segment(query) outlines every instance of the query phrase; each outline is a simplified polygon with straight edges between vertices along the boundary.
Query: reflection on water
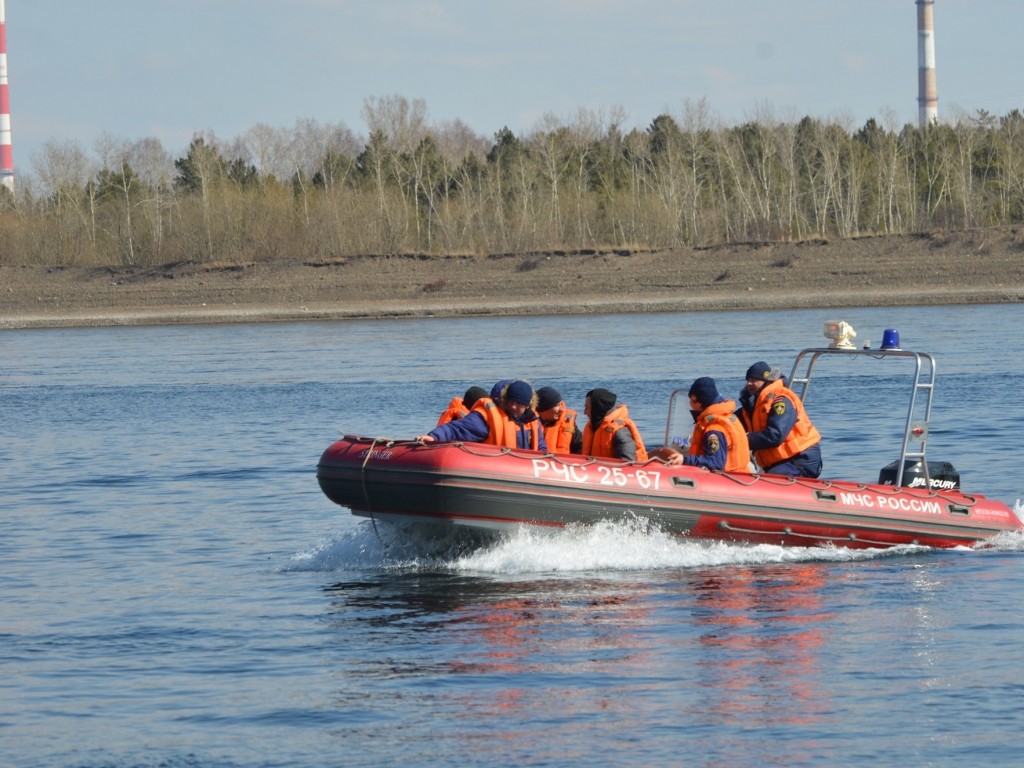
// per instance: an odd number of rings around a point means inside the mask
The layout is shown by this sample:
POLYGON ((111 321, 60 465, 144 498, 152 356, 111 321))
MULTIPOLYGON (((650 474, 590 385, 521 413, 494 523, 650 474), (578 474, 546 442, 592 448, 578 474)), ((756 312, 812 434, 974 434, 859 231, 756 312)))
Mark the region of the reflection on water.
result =
POLYGON ((739 567, 707 573, 694 585, 698 592, 698 610, 695 621, 702 630, 700 638, 703 650, 704 685, 709 693, 709 713, 712 718, 743 719, 758 724, 815 722, 832 709, 821 684, 822 667, 818 652, 827 639, 822 633, 833 617, 822 609, 821 592, 825 586, 826 572, 818 564, 798 564, 789 566, 739 567))
MULTIPOLYGON (((446 700, 444 708, 464 711, 473 724, 465 738, 489 722, 519 749, 538 736, 537 722, 549 724, 541 732, 562 744, 584 744, 591 719, 613 720, 624 733, 651 733, 661 727, 691 738, 723 725, 766 734, 828 722, 834 707, 827 688, 828 666, 820 657, 832 615, 821 602, 828 575, 820 563, 702 569, 693 572, 649 573, 640 578, 521 579, 502 581, 447 574, 337 583, 325 588, 338 639, 371 631, 382 653, 350 662, 345 698, 372 699, 382 678, 416 680, 403 686, 408 697, 446 700), (666 623, 675 629, 666 636, 666 623)), ((743 738, 725 751, 748 748, 743 738)), ((790 745, 795 758, 804 745, 790 745)))

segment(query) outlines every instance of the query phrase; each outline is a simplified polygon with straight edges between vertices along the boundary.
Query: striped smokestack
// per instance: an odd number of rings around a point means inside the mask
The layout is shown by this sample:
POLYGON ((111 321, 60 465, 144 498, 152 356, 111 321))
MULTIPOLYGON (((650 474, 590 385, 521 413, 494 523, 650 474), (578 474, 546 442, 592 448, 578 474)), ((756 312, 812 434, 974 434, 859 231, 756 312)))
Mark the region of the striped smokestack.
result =
POLYGON ((919 122, 922 128, 938 121, 938 104, 935 61, 934 18, 934 0, 916 0, 918 25, 919 92, 919 122))
POLYGON ((7 52, 5 9, 5 0, 0 0, 0 184, 12 193, 14 192, 14 178, 10 113, 8 86, 7 52))

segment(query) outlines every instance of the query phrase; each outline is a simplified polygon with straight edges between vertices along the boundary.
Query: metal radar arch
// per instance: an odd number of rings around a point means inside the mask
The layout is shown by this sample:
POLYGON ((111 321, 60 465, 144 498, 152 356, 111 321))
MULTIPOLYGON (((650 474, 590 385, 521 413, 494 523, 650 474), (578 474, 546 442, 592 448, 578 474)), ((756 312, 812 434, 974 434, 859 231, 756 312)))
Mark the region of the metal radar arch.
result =
POLYGON ((951 465, 935 463, 930 469, 926 454, 926 450, 936 376, 936 362, 929 353, 901 349, 898 330, 885 329, 881 346, 873 350, 867 342, 860 349, 851 342, 857 332, 845 321, 827 321, 824 328, 824 335, 832 341, 828 347, 803 349, 796 357, 789 380, 789 386, 806 404, 815 365, 824 358, 869 358, 879 360, 895 358, 913 363, 913 383, 907 411, 899 454, 895 461, 882 470, 879 482, 896 486, 921 485, 927 488, 942 488, 959 487, 959 479, 951 465), (931 477, 932 468, 941 476, 931 477))

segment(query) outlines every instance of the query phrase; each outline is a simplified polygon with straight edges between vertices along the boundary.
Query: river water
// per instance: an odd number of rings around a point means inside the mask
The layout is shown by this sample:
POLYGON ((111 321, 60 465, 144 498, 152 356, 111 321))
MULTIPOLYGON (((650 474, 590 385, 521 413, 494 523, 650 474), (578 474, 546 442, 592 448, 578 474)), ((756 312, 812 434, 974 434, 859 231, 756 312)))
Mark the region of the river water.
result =
MULTIPOLYGON (((709 545, 671 539, 626 524, 543 534, 524 532, 486 549, 446 556, 421 552, 323 498, 314 477, 318 456, 341 432, 407 438, 430 428, 451 395, 513 375, 556 386, 580 411, 586 390, 604 385, 627 403, 649 443, 662 441, 668 392, 709 374, 732 396, 752 361, 763 359, 787 371, 798 350, 825 344, 823 322, 843 318, 877 347, 884 328, 898 328, 904 348, 933 352, 939 365, 928 457, 953 462, 966 489, 1014 504, 1024 493, 1020 471, 1024 345, 1016 334, 1019 306, 858 310, 465 319, 12 331, 0 335, 0 764, 15 766, 624 765, 917 765, 1012 764, 1024 748, 1024 536, 1010 535, 983 549, 867 551, 709 545)), ((825 475, 872 482, 897 449, 910 386, 887 367, 841 364, 816 378, 807 407, 824 436, 825 475)))

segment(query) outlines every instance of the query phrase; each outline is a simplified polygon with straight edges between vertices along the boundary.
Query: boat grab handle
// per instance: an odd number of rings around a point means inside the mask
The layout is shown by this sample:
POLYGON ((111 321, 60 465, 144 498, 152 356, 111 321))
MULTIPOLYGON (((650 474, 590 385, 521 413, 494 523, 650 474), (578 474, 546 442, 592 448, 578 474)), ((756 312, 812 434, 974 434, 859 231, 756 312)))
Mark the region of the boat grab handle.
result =
POLYGON ((822 501, 838 502, 838 497, 835 492, 826 490, 815 490, 815 499, 822 501))
POLYGON ((676 477, 672 477, 672 485, 678 487, 680 486, 692 489, 696 489, 696 481, 691 478, 674 476, 676 477))

